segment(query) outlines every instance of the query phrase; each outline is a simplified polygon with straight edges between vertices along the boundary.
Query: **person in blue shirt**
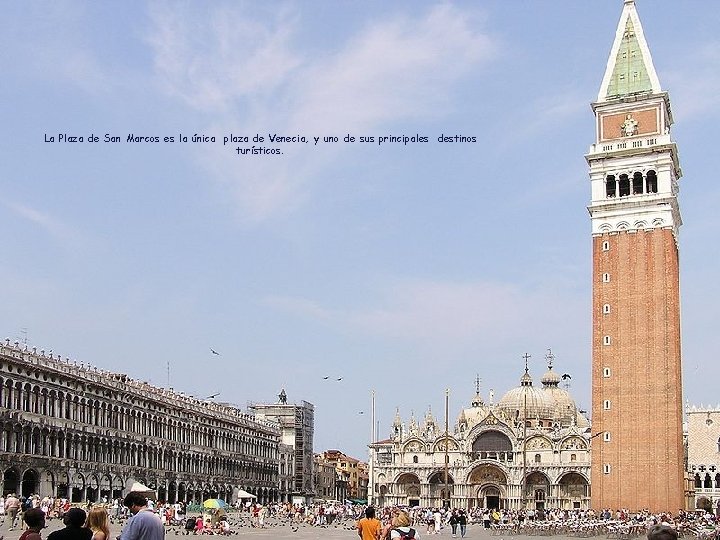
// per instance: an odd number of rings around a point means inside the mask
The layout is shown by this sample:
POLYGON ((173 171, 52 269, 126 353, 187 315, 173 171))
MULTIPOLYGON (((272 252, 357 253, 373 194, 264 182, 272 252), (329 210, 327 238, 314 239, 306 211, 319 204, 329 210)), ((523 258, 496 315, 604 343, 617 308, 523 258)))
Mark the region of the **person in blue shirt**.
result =
POLYGON ((132 515, 129 519, 122 531, 119 540, 164 540, 165 536, 165 529, 159 516, 152 510, 148 506, 148 501, 141 493, 135 492, 130 492, 123 501, 123 505, 128 508, 132 515))

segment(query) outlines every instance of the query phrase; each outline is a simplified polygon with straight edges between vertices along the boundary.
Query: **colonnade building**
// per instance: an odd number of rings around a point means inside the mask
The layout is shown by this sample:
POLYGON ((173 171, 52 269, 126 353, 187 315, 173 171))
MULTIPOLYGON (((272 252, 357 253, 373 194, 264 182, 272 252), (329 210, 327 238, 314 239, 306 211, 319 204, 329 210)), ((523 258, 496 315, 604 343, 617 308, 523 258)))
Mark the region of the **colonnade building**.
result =
MULTIPOLYGON (((27 496, 33 493, 68 498, 72 501, 96 501, 120 497, 134 481, 139 481, 157 491, 158 501, 201 501, 212 496, 234 502, 240 489, 255 494, 260 502, 287 501, 290 493, 281 491, 280 475, 291 477, 292 471, 281 471, 281 457, 293 453, 280 442, 281 432, 278 423, 259 419, 233 406, 205 401, 130 378, 126 375, 75 364, 7 340, 0 347, 0 453, 1 489, 3 496, 12 492, 27 496)), ((293 466, 285 456, 285 467, 293 466)))
POLYGON ((393 424, 391 438, 370 444, 371 455, 369 497, 372 504, 432 507, 534 509, 548 508, 585 509, 590 508, 590 423, 567 390, 561 386, 562 377, 552 369, 552 355, 548 354, 549 366, 541 381, 542 387, 534 386, 527 365, 519 386, 508 391, 496 404, 491 393, 487 402, 480 396, 479 379, 476 383, 476 393, 468 407, 462 409, 453 425, 448 426, 447 435, 444 424, 437 423, 429 410, 420 423, 412 416, 405 424, 398 413, 393 424))

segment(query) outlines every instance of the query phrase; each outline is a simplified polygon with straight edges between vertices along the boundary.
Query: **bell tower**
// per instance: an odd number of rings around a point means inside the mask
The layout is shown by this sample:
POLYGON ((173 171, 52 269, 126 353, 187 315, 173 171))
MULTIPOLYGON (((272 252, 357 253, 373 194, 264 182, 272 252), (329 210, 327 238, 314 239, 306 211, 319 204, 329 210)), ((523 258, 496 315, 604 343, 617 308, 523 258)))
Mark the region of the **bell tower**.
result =
POLYGON ((592 231, 592 452, 591 483, 593 508, 668 511, 684 508, 684 455, 682 431, 682 402, 678 236, 681 220, 677 196, 681 172, 675 143, 671 139, 672 116, 668 94, 661 88, 637 12, 634 0, 625 0, 597 101, 591 105, 596 119, 595 141, 587 155, 591 188, 590 212, 592 231))

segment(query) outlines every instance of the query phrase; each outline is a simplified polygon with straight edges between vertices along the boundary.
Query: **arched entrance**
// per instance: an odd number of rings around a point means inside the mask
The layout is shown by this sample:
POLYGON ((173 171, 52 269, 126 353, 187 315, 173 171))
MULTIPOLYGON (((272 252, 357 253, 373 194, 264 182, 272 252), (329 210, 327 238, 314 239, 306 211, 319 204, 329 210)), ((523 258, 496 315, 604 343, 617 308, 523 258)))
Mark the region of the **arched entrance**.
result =
POLYGON ((85 481, 85 477, 79 473, 74 476, 71 487, 71 492, 70 494, 71 502, 81 502, 84 497, 84 491, 86 486, 85 481))
POLYGON ((431 505, 434 506, 450 507, 454 481, 453 477, 448 472, 447 479, 447 485, 446 487, 445 471, 437 471, 432 474, 428 480, 429 486, 429 494, 431 498, 431 505))
POLYGON ((397 479, 396 484, 398 491, 398 503, 402 505, 412 506, 411 507, 420 505, 420 480, 415 474, 409 473, 404 473, 397 479))
POLYGON ((112 483, 112 498, 116 499, 121 498, 124 490, 124 480, 120 477, 115 477, 112 483))
POLYGON ((39 477, 37 472, 31 469, 23 473, 21 492, 20 494, 23 496, 28 497, 38 492, 39 477))
POLYGON ((549 480, 545 474, 536 471, 527 476, 525 482, 525 490, 524 497, 527 502, 527 506, 539 510, 544 510, 546 498, 549 496, 549 490, 550 484, 549 480))
POLYGON ((99 482, 97 476, 93 475, 87 479, 87 484, 85 492, 85 496, 84 500, 88 502, 97 502, 99 494, 99 482))
POLYGON ((559 497, 558 504, 561 509, 584 509, 588 507, 589 503, 589 481, 583 476, 575 472, 571 472, 562 476, 559 480, 559 497))
POLYGON ((507 477, 504 471, 495 465, 486 463, 475 467, 470 474, 467 482, 472 488, 477 500, 476 505, 483 508, 493 508, 500 509, 505 508, 507 477))
POLYGON ((501 494, 500 488, 495 485, 487 485, 479 489, 477 498, 478 500, 478 506, 490 509, 501 509, 503 500, 501 494))
POLYGON ((15 469, 11 468, 4 471, 3 476, 3 496, 6 496, 11 493, 18 493, 19 481, 19 477, 18 473, 15 469))
POLYGON ((112 497, 112 478, 108 475, 103 475, 100 481, 100 485, 99 489, 100 499, 103 503, 109 502, 112 497))
POLYGON ((57 483, 56 496, 60 498, 68 498, 69 494, 69 490, 70 482, 68 474, 63 472, 58 475, 57 483))

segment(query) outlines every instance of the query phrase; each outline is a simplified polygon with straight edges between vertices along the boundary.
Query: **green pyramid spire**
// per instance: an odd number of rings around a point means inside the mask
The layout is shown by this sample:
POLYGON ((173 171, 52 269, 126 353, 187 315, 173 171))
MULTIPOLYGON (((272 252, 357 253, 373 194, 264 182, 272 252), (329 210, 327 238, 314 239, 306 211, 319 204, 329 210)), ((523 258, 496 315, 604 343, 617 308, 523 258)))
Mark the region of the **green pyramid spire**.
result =
POLYGON ((615 60, 615 64, 608 87, 607 99, 652 91, 652 84, 643 57, 632 20, 628 16, 622 40, 615 60))
POLYGON ((661 92, 660 84, 656 73, 638 14, 633 0, 625 0, 622 14, 617 27, 616 35, 598 96, 598 102, 612 100, 634 95, 651 94, 661 92))

